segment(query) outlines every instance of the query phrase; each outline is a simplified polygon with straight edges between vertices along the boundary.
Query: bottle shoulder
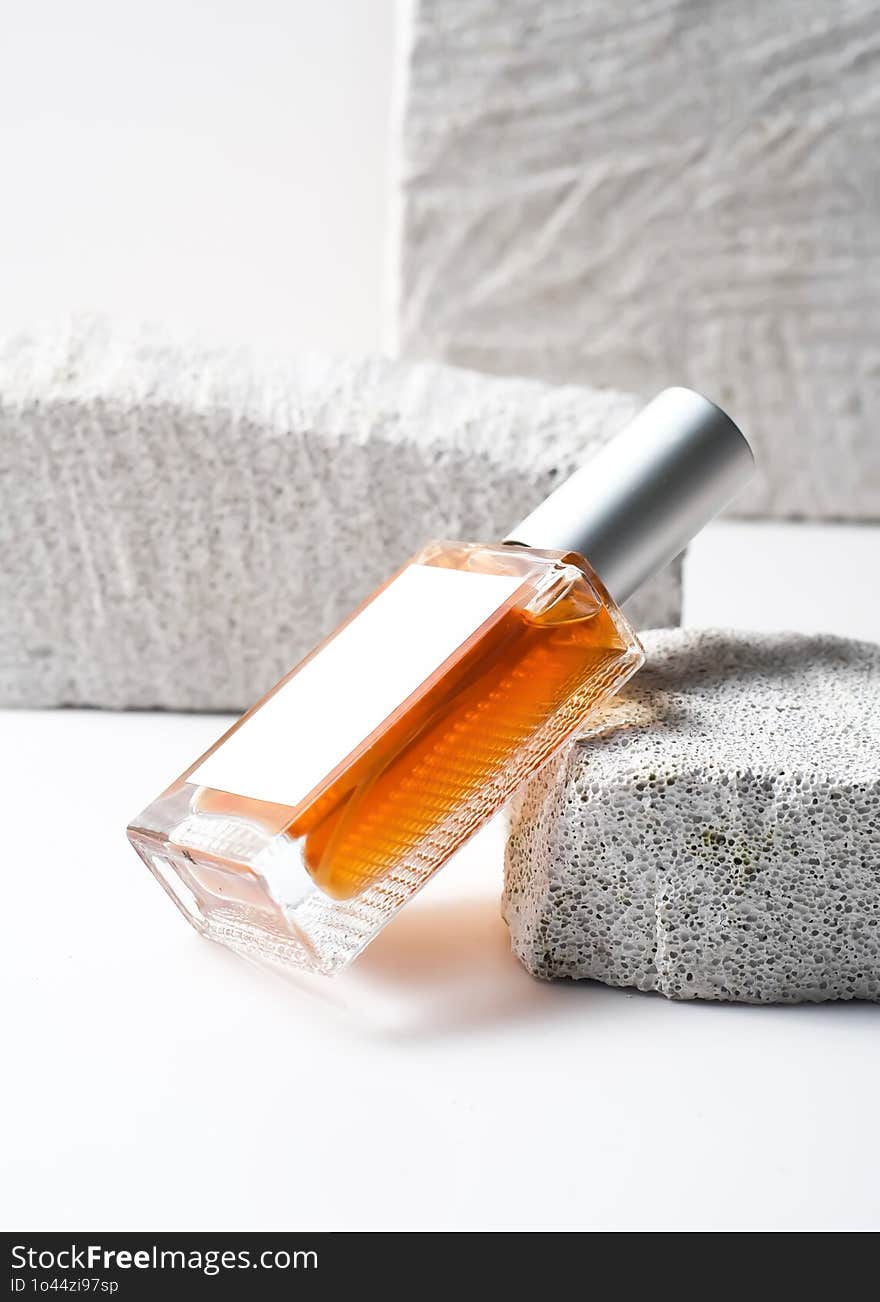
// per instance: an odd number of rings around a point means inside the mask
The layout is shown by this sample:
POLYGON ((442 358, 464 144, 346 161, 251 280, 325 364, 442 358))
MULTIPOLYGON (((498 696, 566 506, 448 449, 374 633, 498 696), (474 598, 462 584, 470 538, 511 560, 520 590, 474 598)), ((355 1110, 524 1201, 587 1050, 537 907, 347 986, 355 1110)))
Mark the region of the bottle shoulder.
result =
POLYGON ((572 610, 577 611, 577 619, 588 618, 602 610, 610 616, 621 643, 640 652, 641 648, 635 633, 587 560, 577 552, 535 549, 520 543, 434 540, 423 547, 412 559, 413 564, 436 566, 472 573, 520 577, 523 585, 517 603, 527 615, 541 622, 570 619, 572 610))
POLYGON ((518 543, 433 540, 421 548, 412 559, 412 563, 439 566, 473 572, 504 574, 537 574, 563 564, 580 561, 585 572, 590 572, 588 564, 574 553, 540 550, 518 543))

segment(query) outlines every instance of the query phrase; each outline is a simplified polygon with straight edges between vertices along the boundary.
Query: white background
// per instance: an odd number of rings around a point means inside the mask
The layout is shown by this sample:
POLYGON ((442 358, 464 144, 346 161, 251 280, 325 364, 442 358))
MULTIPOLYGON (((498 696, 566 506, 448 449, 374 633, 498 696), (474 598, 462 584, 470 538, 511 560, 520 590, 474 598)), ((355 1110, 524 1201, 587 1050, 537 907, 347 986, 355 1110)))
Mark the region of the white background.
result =
MULTIPOLYGON (((0 1226, 10 1229, 585 1228, 880 1228, 877 1085, 880 1062, 878 1009, 863 1004, 780 1009, 684 1004, 588 984, 541 985, 512 960, 499 914, 500 829, 491 828, 429 885, 350 972, 334 983, 286 983, 197 938, 125 845, 123 825, 226 726, 219 717, 6 712, 0 718, 3 793, 5 1070, 0 1081, 0 1226)), ((336 350, 378 347, 384 335, 393 9, 381 0, 335 0, 334 4, 61 5, 20 5, 0 47, 1 331, 40 317, 95 309, 232 341, 263 338, 336 350)), ((880 638, 878 529, 721 523, 692 548, 686 575, 686 621, 759 628, 793 627, 880 638)))
POLYGON ((382 343, 390 149, 394 0, 334 0, 326 4, 284 0, 157 0, 139 6, 105 0, 30 0, 5 10, 0 45, 0 333, 68 313, 106 313, 114 320, 153 321, 180 334, 233 343, 260 341, 336 351, 378 348, 382 343))

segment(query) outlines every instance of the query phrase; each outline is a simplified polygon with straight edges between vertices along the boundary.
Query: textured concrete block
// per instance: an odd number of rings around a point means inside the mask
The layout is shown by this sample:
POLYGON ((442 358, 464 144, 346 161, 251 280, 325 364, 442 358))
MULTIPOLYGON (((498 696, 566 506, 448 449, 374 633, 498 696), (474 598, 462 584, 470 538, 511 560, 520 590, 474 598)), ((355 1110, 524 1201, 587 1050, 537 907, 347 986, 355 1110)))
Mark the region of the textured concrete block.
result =
POLYGON ((504 907, 516 955, 537 976, 584 978, 660 992, 670 997, 763 1002, 880 999, 880 646, 827 637, 672 631, 647 634, 648 663, 590 737, 579 741, 533 781, 514 806, 506 859, 504 907))
POLYGON ((728 407, 756 444, 764 480, 734 505, 736 514, 880 518, 880 444, 874 427, 880 392, 880 120, 876 107, 880 28, 875 0, 786 0, 775 4, 640 0, 624 7, 583 0, 414 0, 403 124, 402 208, 398 314, 400 351, 501 373, 525 374, 563 383, 583 379, 649 395, 670 383, 689 384, 728 407))
MULTIPOLYGON (((407 365, 373 359, 343 362, 317 357, 270 359, 113 338, 88 330, 77 336, 0 344, 0 611, 0 705, 81 705, 232 709, 248 706, 413 551, 430 537, 490 540, 502 535, 595 448, 620 428, 639 405, 629 395, 492 378, 431 364, 407 365)), ((677 623, 680 610, 680 567, 674 564, 633 600, 628 610, 637 625, 677 623)))

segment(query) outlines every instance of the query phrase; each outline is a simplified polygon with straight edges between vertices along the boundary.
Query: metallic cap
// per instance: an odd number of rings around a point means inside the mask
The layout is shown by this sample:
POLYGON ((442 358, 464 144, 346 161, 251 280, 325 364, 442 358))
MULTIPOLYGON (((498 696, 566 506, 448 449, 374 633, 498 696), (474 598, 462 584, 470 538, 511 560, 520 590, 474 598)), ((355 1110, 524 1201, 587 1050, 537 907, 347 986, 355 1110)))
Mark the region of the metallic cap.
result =
POLYGON ((678 555, 690 540, 732 499, 754 472, 754 458, 748 443, 733 421, 718 407, 692 390, 676 387, 664 390, 580 470, 571 476, 510 533, 506 540, 545 550, 575 551, 585 556, 617 602, 625 601, 644 580, 678 555))

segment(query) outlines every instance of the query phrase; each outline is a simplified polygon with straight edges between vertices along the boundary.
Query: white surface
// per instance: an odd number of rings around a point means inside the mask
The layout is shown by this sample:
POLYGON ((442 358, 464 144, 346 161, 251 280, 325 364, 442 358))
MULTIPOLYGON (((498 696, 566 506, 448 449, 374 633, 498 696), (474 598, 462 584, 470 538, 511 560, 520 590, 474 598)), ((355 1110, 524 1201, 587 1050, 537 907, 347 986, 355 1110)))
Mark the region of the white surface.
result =
POLYGON ((734 617, 738 627, 770 632, 782 630, 836 634, 880 642, 880 526, 833 524, 817 527, 783 523, 720 521, 702 533, 686 554, 683 620, 684 625, 727 626, 734 617))
MULTIPOLYGON (((531 980, 512 958, 499 914, 498 832, 492 829, 438 876, 339 983, 292 985, 254 969, 192 933, 125 844, 122 827, 225 723, 217 717, 7 712, 2 718, 6 924, 3 949, 7 1058, 0 1088, 1 1227, 211 1229, 527 1227, 639 1229, 880 1229, 880 1125, 875 1101, 880 1059, 880 1007, 853 1004, 795 1008, 682 1005, 589 984, 545 985, 531 980)), ((812 571, 795 559, 826 536, 806 528, 780 531, 778 553, 760 530, 731 536, 724 526, 707 534, 688 567, 697 576, 702 548, 716 548, 717 570, 689 591, 690 622, 698 622, 719 587, 731 594, 724 623, 747 626, 770 617, 761 584, 737 592, 734 575, 776 572, 775 593, 812 628, 817 601, 812 571)), ((880 634, 877 598, 869 619, 858 590, 858 564, 835 569, 834 631, 880 634)), ((859 537, 876 548, 876 531, 859 537)))
POLYGON ((84 0, 74 7, 57 0, 36 0, 6 9, 0 46, 0 168, 4 195, 0 211, 0 333, 39 319, 96 311, 132 321, 149 320, 186 334, 237 343, 267 339, 291 346, 341 351, 380 348, 385 294, 384 253, 393 51, 394 0, 336 0, 331 4, 292 4, 279 0, 156 1, 147 6, 118 5, 106 0, 84 0))

